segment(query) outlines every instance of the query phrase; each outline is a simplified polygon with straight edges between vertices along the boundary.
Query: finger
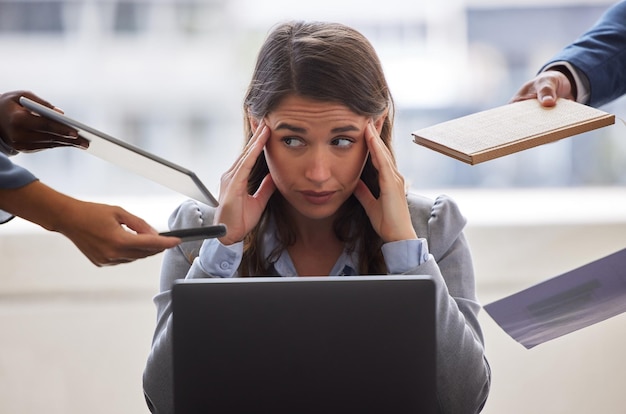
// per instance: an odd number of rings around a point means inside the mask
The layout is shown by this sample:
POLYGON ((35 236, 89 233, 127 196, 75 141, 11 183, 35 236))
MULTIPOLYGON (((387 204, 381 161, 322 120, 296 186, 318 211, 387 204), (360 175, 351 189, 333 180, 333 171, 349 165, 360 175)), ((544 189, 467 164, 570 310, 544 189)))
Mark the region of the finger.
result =
POLYGON ((37 133, 42 134, 46 137, 52 137, 52 142, 53 142, 67 146, 78 147, 76 148, 87 149, 89 146, 89 140, 79 135, 77 131, 71 131, 76 135, 69 135, 57 134, 52 132, 44 131, 36 131, 37 133))
POLYGON ((222 175, 220 185, 220 202, 227 192, 226 189, 231 187, 235 182, 235 193, 240 195, 244 192, 247 196, 247 185, 250 173, 259 156, 262 151, 266 141, 269 136, 269 128, 263 126, 258 134, 255 134, 247 145, 242 153, 229 170, 222 175))
POLYGON ((164 236, 149 234, 137 234, 124 229, 120 226, 119 234, 116 238, 115 244, 108 246, 111 248, 103 249, 99 249, 97 256, 91 258, 102 265, 123 263, 157 254, 165 250, 176 246, 182 242, 181 238, 164 236))
POLYGON ((25 134, 23 139, 17 142, 13 142, 13 147, 17 149, 37 149, 57 147, 63 146, 66 147, 74 147, 82 149, 86 149, 89 145, 89 141, 82 137, 76 138, 62 136, 50 134, 40 131, 32 133, 25 134))
POLYGON ((244 146, 241 153, 231 167, 227 170, 225 174, 229 174, 233 171, 238 170, 245 159, 249 154, 251 149, 253 148, 259 137, 264 129, 265 124, 263 120, 259 125, 255 131, 252 136, 244 146))
POLYGON ((374 123, 369 123, 366 130, 366 137, 372 158, 372 162, 374 166, 378 171, 380 175, 386 176, 395 169, 395 165, 393 161, 393 158, 389 149, 383 142, 373 124, 374 123))
POLYGON ((535 90, 530 91, 520 92, 513 97, 508 103, 512 103, 526 100, 535 99, 537 98, 537 94, 535 90))
POLYGON ((239 160, 241 165, 248 160, 252 156, 255 162, 269 136, 269 128, 265 125, 264 121, 260 122, 258 127, 251 138, 245 146, 242 152, 242 155, 239 160))
POLYGON ((243 155, 239 160, 234 170, 234 177, 243 177, 247 180, 251 171, 262 151, 270 135, 269 129, 267 126, 263 126, 259 134, 253 139, 243 155))
POLYGON ((127 236, 122 244, 124 253, 120 253, 120 257, 134 259, 144 257, 158 253, 166 249, 174 247, 182 242, 181 238, 147 234, 135 234, 127 232, 127 236))
POLYGON ((88 256, 92 263, 99 267, 109 266, 113 266, 132 262, 138 259, 140 259, 155 255, 163 251, 163 249, 159 250, 135 250, 129 249, 127 250, 121 250, 110 256, 104 256, 100 255, 96 256, 88 256))
POLYGON ((399 171, 395 163, 391 149, 387 147, 379 136, 377 131, 372 124, 369 130, 370 138, 372 141, 372 162, 378 171, 378 179, 380 191, 379 199, 386 204, 385 211, 390 206, 390 202, 395 204, 401 200, 406 200, 406 186, 404 177, 399 171))
POLYGON ((369 217, 372 208, 376 204, 377 200, 373 195, 370 190, 364 182, 361 179, 357 184, 357 185, 353 194, 354 194, 357 199, 364 208, 369 217))
POLYGON ((34 142, 25 142, 13 143, 12 147, 21 152, 34 152, 45 149, 61 147, 72 147, 82 149, 86 149, 83 147, 78 145, 74 142, 63 142, 59 140, 54 141, 34 142))
POLYGON ((254 196, 261 204, 265 206, 276 189, 275 185, 272 178, 270 174, 267 174, 262 181, 254 195, 254 196))
POLYGON ((99 245, 91 251, 81 250, 90 261, 95 265, 99 267, 104 266, 109 266, 126 263, 139 259, 154 255, 161 252, 166 249, 151 240, 137 240, 144 237, 157 238, 161 236, 136 235, 126 232, 126 236, 119 242, 110 248, 103 250, 99 245))
POLYGON ((74 129, 58 122, 48 119, 24 109, 24 112, 17 116, 23 115, 24 119, 20 119, 19 121, 23 128, 27 127, 32 130, 43 133, 58 136, 77 139, 79 136, 78 132, 74 129))
POLYGON ((379 153, 380 149, 376 139, 376 135, 372 133, 371 129, 371 122, 366 127, 365 133, 366 143, 374 166, 378 171, 380 162, 379 161, 379 153))
MULTIPOLYGON (((12 122, 20 131, 35 131, 35 135, 30 132, 24 138, 20 137, 20 141, 25 141, 29 139, 33 141, 49 141, 60 138, 65 141, 77 140, 79 144, 72 144, 83 146, 89 142, 79 136, 77 131, 67 126, 32 113, 21 106, 21 110, 15 111, 12 116, 12 122)), ((21 132, 21 136, 26 133, 21 132)))
MULTIPOLYGON (((22 121, 20 118, 17 122, 21 122, 26 121, 26 123, 20 125, 27 125, 34 130, 40 130, 63 136, 69 136, 77 137, 78 135, 77 131, 67 126, 40 116, 31 112, 22 106, 23 110, 18 116, 23 116, 27 118, 22 121)), ((53 105, 47 101, 28 91, 21 91, 13 96, 15 102, 19 104, 19 98, 22 96, 26 97, 40 104, 56 111, 62 114, 64 113, 61 109, 53 105)))
POLYGON ((56 107, 49 102, 41 98, 30 91, 18 91, 15 95, 15 99, 14 97, 15 102, 19 103, 19 98, 22 96, 34 101, 51 109, 55 108, 56 107))
POLYGON ((32 120, 32 129, 38 131, 43 132, 49 134, 60 136, 72 139, 77 139, 81 138, 79 135, 78 131, 70 127, 60 123, 52 120, 46 119, 40 116, 35 116, 35 118, 39 118, 39 122, 32 120))
POLYGON ((252 137, 251 138, 246 144, 243 148, 249 148, 253 146, 255 141, 258 140, 263 131, 266 127, 265 120, 261 120, 261 121, 255 130, 252 137))
POLYGON ((115 216, 118 223, 122 224, 139 234, 157 235, 159 233, 144 220, 128 212, 122 208, 118 207, 115 212, 115 216))
POLYGON ((547 76, 542 78, 538 85, 537 90, 537 98, 542 105, 548 107, 554 106, 556 104, 557 94, 557 89, 556 78, 549 76, 547 76))

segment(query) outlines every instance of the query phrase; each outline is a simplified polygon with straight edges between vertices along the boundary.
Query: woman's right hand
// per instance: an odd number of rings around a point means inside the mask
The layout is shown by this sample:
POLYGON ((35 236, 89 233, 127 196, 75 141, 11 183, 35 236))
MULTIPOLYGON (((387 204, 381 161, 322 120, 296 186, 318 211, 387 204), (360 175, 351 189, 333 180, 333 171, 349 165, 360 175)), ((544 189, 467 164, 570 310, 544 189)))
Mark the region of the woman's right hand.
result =
POLYGON ((257 224, 271 196, 275 190, 275 186, 269 174, 264 178, 255 194, 249 195, 247 188, 250 173, 262 151, 270 135, 270 130, 262 120, 256 129, 253 135, 244 148, 241 154, 229 170, 222 175, 220 186, 219 203, 214 219, 214 223, 226 224, 228 234, 218 239, 222 244, 229 245, 241 241, 257 224))

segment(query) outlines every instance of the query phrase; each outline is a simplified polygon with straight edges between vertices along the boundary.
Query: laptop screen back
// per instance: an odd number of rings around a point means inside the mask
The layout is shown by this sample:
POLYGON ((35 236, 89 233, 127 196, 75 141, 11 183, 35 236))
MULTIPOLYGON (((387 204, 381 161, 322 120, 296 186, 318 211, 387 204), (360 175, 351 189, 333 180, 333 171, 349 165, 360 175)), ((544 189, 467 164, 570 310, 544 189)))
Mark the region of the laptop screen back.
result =
POLYGON ((180 281, 173 287, 174 385, 176 414, 201 413, 271 413, 275 414, 312 413, 435 413, 435 285, 429 276, 369 276, 364 277, 262 278, 211 279, 180 281))

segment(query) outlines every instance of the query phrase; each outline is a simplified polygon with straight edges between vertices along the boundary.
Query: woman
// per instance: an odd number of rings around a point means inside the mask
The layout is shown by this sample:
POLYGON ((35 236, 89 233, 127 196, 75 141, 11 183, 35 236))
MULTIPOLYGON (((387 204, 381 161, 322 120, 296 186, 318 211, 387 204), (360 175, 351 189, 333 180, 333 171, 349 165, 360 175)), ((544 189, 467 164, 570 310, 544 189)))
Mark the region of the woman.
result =
POLYGON ((294 22, 280 25, 273 30, 262 47, 244 103, 246 145, 238 159, 222 177, 218 208, 214 209, 191 201, 180 206, 170 219, 171 228, 225 223, 229 231, 223 238, 182 244, 166 253, 161 274, 161 293, 155 297, 158 313, 158 322, 144 377, 146 398, 153 412, 172 413, 171 310, 170 290, 175 279, 218 277, 398 274, 426 274, 434 276, 438 285, 438 402, 441 413, 468 413, 480 411, 488 394, 490 378, 477 317, 480 306, 475 297, 471 256, 462 231, 465 221, 452 201, 444 196, 434 201, 406 193, 404 179, 397 169, 391 148, 393 103, 378 57, 370 44, 359 32, 339 24, 294 22))

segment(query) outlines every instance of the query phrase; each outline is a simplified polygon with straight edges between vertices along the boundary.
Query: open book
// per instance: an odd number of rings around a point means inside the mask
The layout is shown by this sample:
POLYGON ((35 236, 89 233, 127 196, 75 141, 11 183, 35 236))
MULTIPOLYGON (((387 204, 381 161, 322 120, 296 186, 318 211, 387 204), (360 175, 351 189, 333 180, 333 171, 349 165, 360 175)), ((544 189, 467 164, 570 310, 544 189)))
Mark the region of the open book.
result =
POLYGON ((565 99, 559 99, 554 107, 542 107, 536 98, 505 105, 448 121, 413 132, 415 143, 421 145, 472 165, 578 134, 610 125, 615 123, 615 116, 597 109, 565 99))

